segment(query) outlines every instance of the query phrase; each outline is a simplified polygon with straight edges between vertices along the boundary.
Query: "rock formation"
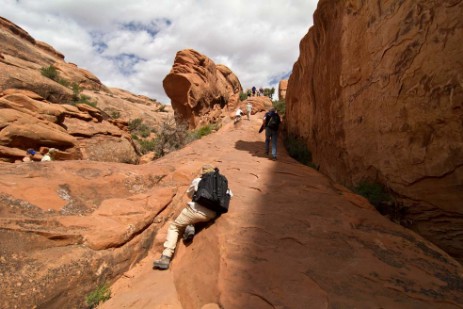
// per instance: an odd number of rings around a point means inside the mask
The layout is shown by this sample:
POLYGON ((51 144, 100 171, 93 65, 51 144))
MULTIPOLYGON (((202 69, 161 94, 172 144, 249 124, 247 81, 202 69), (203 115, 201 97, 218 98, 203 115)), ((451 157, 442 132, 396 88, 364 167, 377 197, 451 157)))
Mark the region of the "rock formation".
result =
POLYGON ((288 80, 280 80, 278 90, 279 100, 285 100, 286 96, 287 87, 288 83, 288 80))
POLYGON ((395 1, 383 2, 361 1, 336 1, 320 0, 314 16, 314 25, 300 43, 300 57, 295 64, 289 80, 286 101, 287 128, 289 133, 306 142, 319 169, 335 181, 351 186, 365 180, 385 184, 407 207, 406 217, 411 227, 463 262, 463 90, 462 77, 463 1, 395 1))
POLYGON ((171 104, 175 113, 177 124, 185 124, 191 129, 210 123, 216 123, 226 116, 226 112, 235 109, 239 101, 239 95, 242 91, 242 87, 237 77, 230 69, 223 65, 216 65, 212 60, 192 49, 188 49, 177 52, 171 72, 167 75, 163 81, 163 85, 166 93, 171 100, 171 104))
POLYGON ((13 162, 24 157, 28 148, 38 149, 42 147, 59 149, 58 158, 65 159, 83 159, 132 163, 137 163, 140 154, 127 129, 129 121, 140 118, 150 127, 155 128, 171 114, 172 110, 160 114, 161 104, 154 100, 119 89, 111 89, 103 85, 94 74, 71 63, 65 63, 63 55, 45 43, 37 41, 24 30, 7 20, 0 17, 0 95, 0 161, 13 162), (54 66, 59 78, 52 79, 42 74, 42 69, 54 66), (80 102, 93 104, 96 108, 80 102))
POLYGON ((75 161, 0 164, 0 250, 1 308, 83 308, 86 295, 104 283, 110 284, 119 279, 111 288, 113 297, 100 308, 201 308, 209 302, 223 308, 298 308, 302 304, 311 304, 316 308, 332 307, 347 308, 457 308, 463 301, 463 267, 439 248, 414 233, 384 218, 363 198, 352 193, 316 171, 291 159, 280 145, 278 162, 270 160, 264 155, 263 135, 257 132, 264 113, 257 113, 248 121, 241 121, 237 126, 228 123, 218 131, 160 159, 142 166, 107 162, 75 161), (197 225, 198 232, 191 246, 186 246, 180 241, 170 269, 165 272, 152 270, 152 260, 159 256, 168 225, 188 202, 185 190, 204 162, 217 165, 226 176, 234 193, 229 212, 210 225, 197 225))

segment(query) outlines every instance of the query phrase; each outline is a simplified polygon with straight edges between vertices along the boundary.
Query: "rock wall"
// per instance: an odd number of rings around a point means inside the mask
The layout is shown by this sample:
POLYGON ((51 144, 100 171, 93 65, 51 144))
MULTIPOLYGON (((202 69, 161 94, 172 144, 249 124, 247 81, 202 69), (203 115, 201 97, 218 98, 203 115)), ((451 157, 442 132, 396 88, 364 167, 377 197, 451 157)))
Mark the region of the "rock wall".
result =
POLYGON ((186 124, 191 129, 213 122, 217 122, 222 118, 227 116, 225 112, 238 106, 239 100, 239 95, 242 91, 242 87, 237 77, 230 69, 223 65, 216 65, 212 60, 192 49, 188 49, 177 52, 171 72, 167 75, 163 81, 163 86, 170 99, 176 118, 178 124, 186 124))
POLYGON ((412 228, 437 244, 461 261, 463 257, 463 67, 462 59, 463 51, 463 1, 431 1, 427 0, 375 2, 354 0, 348 1, 336 1, 320 0, 314 16, 314 25, 300 43, 300 54, 289 80, 286 98, 287 133, 298 136, 307 144, 322 172, 337 182, 352 186, 364 180, 383 183, 402 199, 407 207, 407 218, 412 228))

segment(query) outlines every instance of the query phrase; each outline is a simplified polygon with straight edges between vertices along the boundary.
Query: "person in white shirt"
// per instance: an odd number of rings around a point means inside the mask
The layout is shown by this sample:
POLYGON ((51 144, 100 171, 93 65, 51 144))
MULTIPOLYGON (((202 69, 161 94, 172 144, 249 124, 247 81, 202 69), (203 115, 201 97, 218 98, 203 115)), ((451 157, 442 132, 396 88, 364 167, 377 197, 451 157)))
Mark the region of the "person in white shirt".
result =
POLYGON ((235 124, 241 120, 241 116, 244 114, 240 107, 239 106, 237 110, 236 110, 234 122, 235 124))
POLYGON ((53 155, 55 151, 55 149, 54 148, 50 148, 46 154, 44 155, 43 156, 41 160, 42 162, 47 161, 52 161, 53 159, 53 155))
POLYGON ((252 105, 249 101, 246 106, 247 114, 247 120, 250 120, 250 116, 252 111, 252 105))
MULTIPOLYGON (((193 224, 201 222, 207 222, 217 217, 218 213, 192 201, 190 201, 175 220, 170 225, 168 229, 166 240, 164 243, 164 249, 160 258, 160 259, 154 261, 153 268, 164 270, 169 268, 170 262, 175 251, 179 235, 181 232, 185 232, 185 228, 189 227, 194 229, 193 224)), ((187 194, 191 199, 198 188, 199 182, 201 181, 201 177, 196 177, 192 182, 187 190, 187 194)), ((208 173, 214 172, 214 166, 207 164, 201 168, 201 176, 208 173)), ((229 188, 227 192, 232 198, 233 194, 229 188)))

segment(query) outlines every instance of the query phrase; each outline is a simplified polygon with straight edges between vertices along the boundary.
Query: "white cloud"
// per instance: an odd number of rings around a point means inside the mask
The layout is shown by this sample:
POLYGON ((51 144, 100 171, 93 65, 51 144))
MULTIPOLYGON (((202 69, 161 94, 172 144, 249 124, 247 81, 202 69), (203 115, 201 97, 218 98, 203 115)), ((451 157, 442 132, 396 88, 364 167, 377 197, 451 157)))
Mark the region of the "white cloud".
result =
POLYGON ((277 80, 290 71, 299 54, 299 43, 312 24, 312 16, 318 0, 256 0, 252 1, 238 0, 219 1, 215 0, 163 0, 159 1, 139 0, 49 0, 45 1, 27 0, 0 0, 1 15, 27 31, 36 39, 46 42, 65 55, 66 60, 92 72, 106 85, 125 89, 137 94, 143 94, 165 103, 170 103, 161 82, 171 69, 176 52, 183 49, 192 48, 212 59, 215 63, 227 65, 239 78, 243 88, 258 87, 278 87, 277 80))

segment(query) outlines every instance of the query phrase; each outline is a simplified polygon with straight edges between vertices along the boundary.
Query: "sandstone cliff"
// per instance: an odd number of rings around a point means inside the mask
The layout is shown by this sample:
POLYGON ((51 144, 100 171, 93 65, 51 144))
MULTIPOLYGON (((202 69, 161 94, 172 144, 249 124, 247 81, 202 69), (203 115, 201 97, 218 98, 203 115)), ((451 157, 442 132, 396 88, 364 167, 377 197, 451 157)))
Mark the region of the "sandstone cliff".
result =
POLYGON ((410 1, 336 1, 320 0, 314 16, 314 25, 300 43, 300 55, 289 80, 286 99, 287 127, 288 133, 299 137, 307 143, 320 170, 332 179, 350 187, 364 180, 383 183, 407 205, 407 220, 411 223, 411 227, 463 261, 463 105, 462 61, 463 49, 463 1, 432 1, 428 0, 410 1))
POLYGON ((185 124, 191 129, 210 123, 218 123, 222 118, 226 116, 227 112, 236 108, 239 102, 239 95, 242 91, 242 87, 237 77, 230 69, 223 65, 216 65, 212 60, 192 49, 178 51, 171 71, 162 82, 166 93, 169 97, 176 116, 177 123, 182 125, 185 124))
POLYGON ((101 161, 129 162, 134 163, 138 161, 140 154, 127 129, 128 121, 140 118, 150 127, 157 127, 172 111, 160 114, 161 104, 147 97, 132 94, 124 90, 107 88, 93 73, 64 61, 64 56, 45 43, 37 41, 24 30, 5 19, 0 17, 0 105, 0 161, 13 162, 24 157, 28 148, 33 148, 37 150, 41 147, 58 149, 60 159, 87 159, 101 161), (46 76, 41 71, 52 66, 56 70, 55 80, 46 76))

